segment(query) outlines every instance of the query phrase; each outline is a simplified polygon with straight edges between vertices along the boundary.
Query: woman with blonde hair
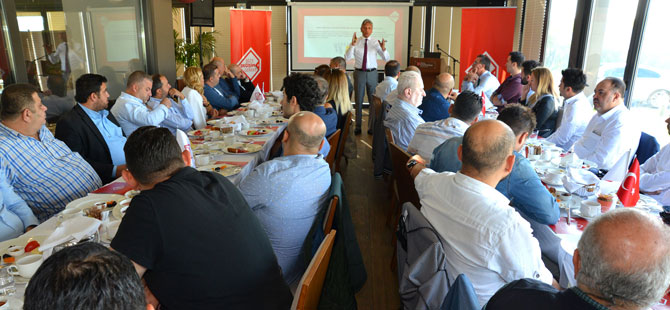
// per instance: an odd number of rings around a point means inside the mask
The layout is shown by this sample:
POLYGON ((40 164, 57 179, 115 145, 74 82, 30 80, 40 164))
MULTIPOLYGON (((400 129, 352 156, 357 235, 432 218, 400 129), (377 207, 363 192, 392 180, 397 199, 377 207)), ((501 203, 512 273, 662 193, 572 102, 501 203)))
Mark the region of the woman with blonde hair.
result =
POLYGON ((539 132, 541 136, 546 137, 550 135, 556 128, 557 106, 559 105, 558 98, 558 93, 551 71, 545 67, 537 67, 531 71, 529 82, 530 87, 534 92, 528 99, 526 103, 532 110, 535 114, 537 123, 536 128, 539 132))
POLYGON ((327 102, 332 105, 337 112, 338 122, 337 128, 342 129, 344 122, 344 117, 352 108, 346 75, 342 70, 333 70, 325 76, 328 82, 329 87, 328 92, 327 102))
POLYGON ((218 116, 218 111, 211 106, 204 95, 204 79, 202 71, 199 67, 188 67, 184 73, 184 81, 187 86, 182 91, 188 102, 193 112, 194 117, 193 122, 194 129, 200 129, 206 127, 207 114, 211 117, 218 116))

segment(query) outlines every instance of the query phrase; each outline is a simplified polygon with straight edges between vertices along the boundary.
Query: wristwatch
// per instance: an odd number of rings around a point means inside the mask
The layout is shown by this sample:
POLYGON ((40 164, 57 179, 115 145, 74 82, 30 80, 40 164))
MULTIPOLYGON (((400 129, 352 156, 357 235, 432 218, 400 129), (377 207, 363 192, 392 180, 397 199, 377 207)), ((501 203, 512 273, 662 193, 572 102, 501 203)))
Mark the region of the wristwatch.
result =
POLYGON ((411 170, 417 163, 418 165, 418 161, 414 160, 416 159, 412 159, 408 161, 407 165, 406 165, 409 170, 411 170))

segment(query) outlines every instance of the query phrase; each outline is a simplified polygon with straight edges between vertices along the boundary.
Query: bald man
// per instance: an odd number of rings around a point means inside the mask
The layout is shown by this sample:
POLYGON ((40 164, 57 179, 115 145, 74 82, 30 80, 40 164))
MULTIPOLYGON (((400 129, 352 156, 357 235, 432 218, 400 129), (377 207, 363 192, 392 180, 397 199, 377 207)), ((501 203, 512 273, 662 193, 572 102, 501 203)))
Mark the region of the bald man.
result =
POLYGON ((244 101, 240 101, 241 92, 237 77, 225 66, 224 60, 220 57, 213 57, 209 63, 216 66, 220 75, 219 84, 223 90, 225 96, 230 97, 234 97, 235 105, 244 101))
POLYGON ((449 112, 449 108, 453 101, 448 98, 452 92, 455 83, 452 75, 448 73, 442 73, 437 76, 431 89, 426 92, 426 96, 419 108, 422 112, 421 117, 427 122, 431 122, 448 118, 450 116, 449 112))
POLYGON ((255 88, 255 86, 247 76, 243 70, 236 64, 232 63, 227 66, 230 72, 237 78, 238 82, 237 82, 240 88, 240 93, 239 102, 249 102, 252 94, 255 88))
POLYGON ((499 288, 512 281, 524 278, 536 279, 548 284, 554 283, 551 274, 542 263, 539 243, 533 238, 530 225, 509 204, 509 200, 494 188, 499 182, 511 172, 515 161, 513 150, 515 139, 514 133, 506 124, 496 120, 486 120, 474 124, 465 133, 462 146, 458 147, 458 157, 463 162, 462 169, 458 173, 446 172, 438 173, 426 167, 419 156, 412 157, 407 165, 414 180, 421 204, 421 212, 451 248, 445 252, 450 281, 454 281, 455 277, 462 273, 466 274, 471 281, 480 304, 484 305, 499 288))
POLYGON ((245 198, 267 232, 284 275, 284 279, 292 288, 296 287, 307 266, 301 266, 298 260, 303 242, 319 212, 319 207, 325 204, 331 181, 330 169, 319 153, 326 131, 326 127, 322 119, 312 112, 300 111, 290 117, 287 128, 282 138, 283 156, 277 157, 258 166, 242 182, 239 187, 245 198))
POLYGON ((664 295, 670 284, 670 230, 659 217, 633 208, 621 208, 607 212, 590 223, 583 233, 573 257, 577 285, 566 290, 559 291, 552 287, 531 279, 524 279, 513 282, 495 294, 485 309, 615 309, 628 310, 647 309, 656 304, 664 295))

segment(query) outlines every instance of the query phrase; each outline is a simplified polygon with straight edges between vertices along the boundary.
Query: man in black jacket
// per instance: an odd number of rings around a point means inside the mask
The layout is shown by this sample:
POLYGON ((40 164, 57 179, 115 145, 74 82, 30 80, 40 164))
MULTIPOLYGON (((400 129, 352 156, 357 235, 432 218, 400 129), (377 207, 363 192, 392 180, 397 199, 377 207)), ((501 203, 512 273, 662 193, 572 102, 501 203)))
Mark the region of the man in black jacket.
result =
POLYGON ((109 94, 107 90, 107 80, 104 76, 95 74, 83 74, 76 82, 76 94, 75 99, 78 103, 73 109, 61 117, 56 128, 55 137, 66 143, 74 152, 78 152, 94 169, 104 183, 108 183, 121 176, 121 172, 127 167, 123 150, 126 141, 121 128, 112 114, 107 110, 109 94))
POLYGON ((237 82, 240 86, 240 95, 239 102, 249 102, 253 92, 255 88, 255 86, 246 75, 242 69, 236 64, 232 63, 228 65, 228 69, 236 76, 237 82))

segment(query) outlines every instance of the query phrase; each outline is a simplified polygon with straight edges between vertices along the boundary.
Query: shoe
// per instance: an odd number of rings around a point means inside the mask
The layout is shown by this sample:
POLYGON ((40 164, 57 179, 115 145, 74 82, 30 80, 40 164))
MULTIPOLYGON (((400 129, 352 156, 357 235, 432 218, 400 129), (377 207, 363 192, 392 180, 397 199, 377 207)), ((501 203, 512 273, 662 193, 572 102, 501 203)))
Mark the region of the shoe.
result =
POLYGON ((368 135, 373 135, 373 132, 370 128, 367 132, 368 135))
POLYGON ((354 134, 356 135, 360 135, 362 131, 360 130, 362 129, 355 129, 354 134))

